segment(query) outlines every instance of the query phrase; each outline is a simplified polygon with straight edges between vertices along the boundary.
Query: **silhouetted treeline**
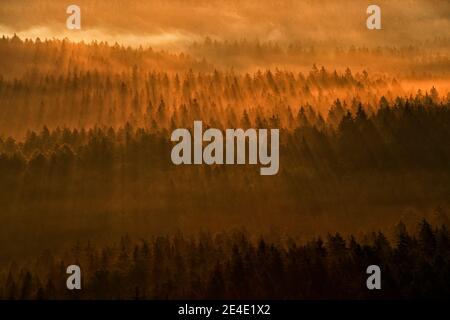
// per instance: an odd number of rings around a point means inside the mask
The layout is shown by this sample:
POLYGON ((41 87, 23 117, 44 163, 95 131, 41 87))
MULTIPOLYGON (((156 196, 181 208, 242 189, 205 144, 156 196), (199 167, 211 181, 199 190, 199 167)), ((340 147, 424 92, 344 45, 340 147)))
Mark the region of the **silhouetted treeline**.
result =
POLYGON ((416 79, 447 77, 450 70, 450 61, 447 53, 450 43, 450 39, 446 37, 437 37, 432 40, 421 40, 412 45, 403 46, 395 45, 369 47, 365 45, 361 46, 338 47, 318 41, 295 41, 285 45, 273 41, 269 42, 252 41, 244 39, 239 41, 220 41, 207 38, 202 42, 192 44, 187 51, 194 57, 203 57, 215 65, 221 65, 235 68, 239 70, 251 70, 255 68, 274 68, 282 66, 290 70, 305 69, 316 63, 333 67, 339 69, 344 69, 348 67, 355 68, 362 66, 392 75, 416 79))
MULTIPOLYGON (((276 232, 305 238, 324 234, 330 230, 351 233, 389 227, 401 219, 409 225, 424 215, 434 223, 443 223, 450 204, 450 148, 447 142, 450 137, 450 97, 444 86, 414 93, 393 75, 343 68, 338 71, 315 65, 307 72, 266 67, 247 71, 217 68, 199 57, 94 42, 88 45, 64 40, 24 41, 16 37, 0 39, 0 218, 0 265, 32 256, 44 248, 56 251, 79 239, 92 239, 98 247, 128 233, 136 238, 182 231, 188 235, 203 229, 214 232, 245 226, 251 234, 276 232), (174 166, 169 158, 173 144, 168 141, 172 130, 179 127, 191 128, 194 120, 202 120, 205 128, 281 128, 280 172, 274 177, 259 176, 259 166, 174 166)), ((270 58, 277 45, 238 44, 206 43, 213 55, 221 50, 240 51, 239 46, 260 49, 263 60, 270 58)), ((413 55, 414 48, 399 51, 383 49, 379 52, 398 58, 413 55)), ((363 48, 348 51, 349 59, 365 52, 363 48)), ((291 55, 308 54, 304 49, 291 47, 291 55)), ((446 65, 445 56, 428 62, 446 65)))
POLYGON ((408 232, 404 224, 397 224, 395 237, 390 241, 381 231, 367 234, 357 241, 353 235, 347 238, 338 233, 300 243, 291 239, 273 241, 262 238, 255 239, 242 232, 234 232, 214 234, 203 232, 196 236, 187 237, 179 233, 169 237, 160 236, 136 241, 127 236, 121 238, 120 242, 106 246, 97 246, 87 241, 78 242, 62 254, 45 253, 28 264, 12 264, 0 273, 0 299, 259 299, 355 299, 420 298, 429 299, 450 297, 450 236, 447 225, 432 227, 426 220, 422 220, 414 232, 408 232), (66 269, 71 263, 81 266, 82 290, 69 291, 66 287, 66 269), (374 264, 381 268, 381 290, 370 290, 366 287, 367 267, 374 264))
MULTIPOLYGON (((292 119, 292 129, 281 129, 280 172, 270 178, 259 176, 259 166, 244 165, 236 166, 174 166, 170 159, 171 146, 167 129, 136 128, 129 124, 120 129, 59 129, 28 133, 25 140, 0 139, 0 197, 2 213, 0 217, 0 248, 6 261, 9 254, 27 254, 45 246, 61 246, 75 239, 94 236, 105 241, 127 232, 137 236, 150 233, 170 232, 177 229, 193 231, 203 228, 215 230, 248 224, 249 231, 277 229, 293 234, 315 235, 328 230, 342 230, 350 233, 365 228, 373 229, 392 225, 401 218, 413 222, 419 216, 431 216, 436 207, 449 208, 450 168, 450 146, 446 143, 450 138, 450 105, 439 102, 431 95, 420 94, 410 98, 399 98, 391 105, 384 97, 370 114, 359 103, 353 112, 336 100, 325 121, 312 107, 303 106, 292 119)), ((243 127, 279 127, 279 119, 275 116, 250 120, 244 114, 240 123, 243 127)))
MULTIPOLYGON (((291 128, 290 120, 298 111, 300 105, 311 105, 324 116, 333 102, 339 98, 342 103, 353 107, 361 103, 370 109, 375 108, 383 95, 391 102, 398 96, 409 94, 409 85, 402 87, 393 74, 368 73, 360 68, 353 72, 349 68, 336 66, 332 69, 311 63, 305 73, 294 69, 268 65, 246 71, 235 70, 230 68, 216 68, 198 57, 139 48, 135 49, 95 42, 90 44, 74 43, 67 40, 23 41, 14 35, 14 38, 0 38, 0 53, 3 58, 0 63, 0 134, 22 138, 27 130, 40 130, 44 125, 51 129, 58 127, 78 128, 92 128, 96 126, 123 126, 128 122, 134 126, 151 128, 155 126, 169 129, 174 126, 183 126, 199 118, 226 127, 237 122, 245 110, 253 122, 258 116, 267 117, 278 115, 283 127, 291 128)), ((435 97, 444 103, 449 100, 446 91, 435 97)), ((408 55, 406 51, 393 51, 397 55, 408 55)))

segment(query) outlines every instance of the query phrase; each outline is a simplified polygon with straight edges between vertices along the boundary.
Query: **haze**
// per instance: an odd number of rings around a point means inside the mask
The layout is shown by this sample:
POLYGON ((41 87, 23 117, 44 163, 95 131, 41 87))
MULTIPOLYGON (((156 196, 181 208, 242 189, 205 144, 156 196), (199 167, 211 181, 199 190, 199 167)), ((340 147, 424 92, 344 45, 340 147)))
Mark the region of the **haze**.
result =
POLYGON ((135 46, 139 45, 168 48, 179 48, 194 41, 202 40, 207 36, 215 40, 239 40, 244 39, 288 43, 299 41, 335 45, 364 45, 368 46, 387 45, 405 45, 417 43, 427 39, 450 37, 450 1, 435 0, 375 1, 382 8, 382 31, 373 32, 366 29, 365 22, 367 17, 366 7, 374 2, 349 0, 339 1, 324 0, 320 1, 305 0, 301 1, 288 0, 276 1, 232 1, 205 0, 140 1, 134 0, 96 1, 78 0, 72 2, 82 8, 82 31, 68 31, 65 27, 67 5, 72 4, 61 0, 40 0, 36 1, 22 0, 3 0, 0 9, 0 34, 11 35, 15 33, 24 38, 60 38, 67 37, 72 40, 92 40, 114 42, 135 46))

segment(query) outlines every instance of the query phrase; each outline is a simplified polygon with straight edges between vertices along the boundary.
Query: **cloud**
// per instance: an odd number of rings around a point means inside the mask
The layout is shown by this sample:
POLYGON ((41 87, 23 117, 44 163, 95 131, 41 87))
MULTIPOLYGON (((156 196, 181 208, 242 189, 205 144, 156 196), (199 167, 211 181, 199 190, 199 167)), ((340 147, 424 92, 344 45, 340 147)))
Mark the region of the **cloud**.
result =
POLYGON ((252 40, 288 42, 297 41, 312 41, 335 45, 391 45, 406 44, 437 37, 450 37, 450 2, 437 0, 412 0, 398 1, 378 0, 377 4, 382 8, 382 31, 370 31, 365 28, 366 8, 371 3, 364 1, 344 0, 338 1, 320 0, 282 0, 278 1, 250 0, 245 1, 231 0, 226 1, 212 0, 156 0, 150 1, 128 0, 100 1, 74 0, 82 9, 82 32, 69 32, 65 28, 67 2, 62 0, 45 0, 31 1, 3 0, 0 10, 0 20, 3 24, 2 33, 16 33, 25 37, 68 37, 74 40, 96 39, 100 41, 118 41, 131 45, 146 44, 154 46, 175 46, 198 40, 208 36, 214 39, 229 40, 239 40, 244 38, 252 40))

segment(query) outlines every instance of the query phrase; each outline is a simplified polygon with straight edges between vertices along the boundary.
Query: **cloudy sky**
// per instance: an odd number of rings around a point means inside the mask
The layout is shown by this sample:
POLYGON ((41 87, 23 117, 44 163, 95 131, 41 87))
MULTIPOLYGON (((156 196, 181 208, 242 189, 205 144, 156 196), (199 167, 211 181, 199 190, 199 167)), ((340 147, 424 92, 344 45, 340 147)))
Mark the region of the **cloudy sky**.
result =
POLYGON ((397 1, 377 0, 377 2, 348 0, 333 1, 327 0, 226 0, 102 0, 93 1, 81 0, 2 0, 0 6, 0 34, 10 35, 16 33, 21 37, 36 38, 67 37, 74 40, 102 40, 132 45, 146 45, 166 47, 183 45, 190 42, 203 40, 206 36, 220 40, 239 40, 245 38, 250 40, 273 41, 284 43, 295 41, 311 41, 341 45, 359 44, 370 45, 387 45, 406 44, 437 37, 450 37, 450 0, 402 0, 397 1), (370 31, 366 29, 367 7, 370 3, 380 5, 382 12, 382 30, 370 31), (66 29, 65 24, 67 18, 66 9, 69 4, 75 4, 81 7, 82 31, 71 31, 66 29))

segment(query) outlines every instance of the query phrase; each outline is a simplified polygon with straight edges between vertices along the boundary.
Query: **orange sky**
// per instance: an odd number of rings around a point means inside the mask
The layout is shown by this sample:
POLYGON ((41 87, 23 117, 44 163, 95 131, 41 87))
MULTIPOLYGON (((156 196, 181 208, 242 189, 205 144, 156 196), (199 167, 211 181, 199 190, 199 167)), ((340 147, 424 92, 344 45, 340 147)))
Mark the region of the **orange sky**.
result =
POLYGON ((311 41, 336 45, 362 44, 367 45, 390 45, 409 44, 426 39, 438 37, 450 37, 450 2, 445 0, 408 0, 396 1, 380 0, 376 2, 382 8, 382 31, 368 31, 364 23, 367 17, 366 7, 373 2, 348 0, 335 1, 327 0, 283 0, 279 1, 233 0, 224 1, 214 0, 164 0, 143 1, 134 0, 96 1, 78 0, 70 2, 80 6, 82 11, 82 31, 70 31, 65 28, 67 0, 2 0, 0 7, 0 33, 9 35, 16 33, 22 37, 58 38, 67 37, 74 40, 102 40, 133 45, 146 45, 175 48, 190 42, 201 40, 206 36, 221 40, 257 39, 261 41, 275 41, 283 43, 295 41, 311 41))

